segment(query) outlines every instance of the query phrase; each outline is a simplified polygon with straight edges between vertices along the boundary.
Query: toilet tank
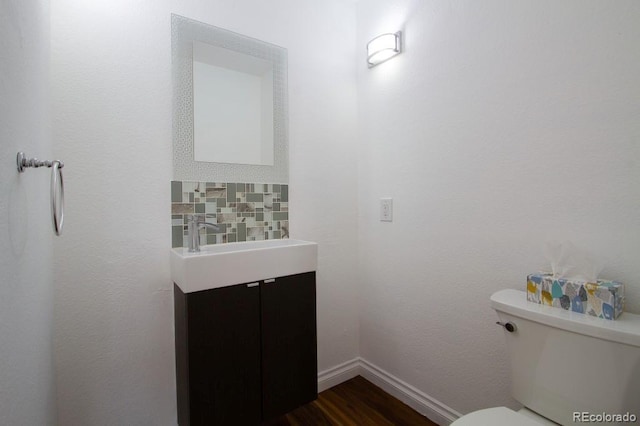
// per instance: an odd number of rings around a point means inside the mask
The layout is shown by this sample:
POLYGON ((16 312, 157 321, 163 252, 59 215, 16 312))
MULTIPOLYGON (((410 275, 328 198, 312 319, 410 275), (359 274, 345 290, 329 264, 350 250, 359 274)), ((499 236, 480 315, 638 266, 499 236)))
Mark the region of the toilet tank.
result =
POLYGON ((574 416, 579 413, 603 417, 591 419, 604 420, 604 424, 624 424, 617 415, 633 416, 640 420, 640 315, 624 313, 615 321, 601 319, 552 307, 526 302, 526 292, 508 289, 496 292, 491 297, 491 305, 502 323, 512 322, 516 327, 515 332, 504 330, 511 367, 513 397, 526 407, 547 418, 563 425, 579 423, 574 416))

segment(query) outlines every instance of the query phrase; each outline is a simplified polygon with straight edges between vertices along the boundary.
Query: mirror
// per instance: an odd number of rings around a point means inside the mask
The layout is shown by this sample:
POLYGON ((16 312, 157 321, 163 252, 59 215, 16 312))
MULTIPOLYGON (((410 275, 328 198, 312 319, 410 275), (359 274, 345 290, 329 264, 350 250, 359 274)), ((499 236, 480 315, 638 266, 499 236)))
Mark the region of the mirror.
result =
POLYGON ((269 61, 241 54, 204 43, 193 42, 194 160, 198 161, 262 165, 273 165, 273 67, 269 61))
POLYGON ((172 17, 173 125, 174 179, 191 181, 288 183, 287 64, 286 49, 223 29, 176 15, 172 17))

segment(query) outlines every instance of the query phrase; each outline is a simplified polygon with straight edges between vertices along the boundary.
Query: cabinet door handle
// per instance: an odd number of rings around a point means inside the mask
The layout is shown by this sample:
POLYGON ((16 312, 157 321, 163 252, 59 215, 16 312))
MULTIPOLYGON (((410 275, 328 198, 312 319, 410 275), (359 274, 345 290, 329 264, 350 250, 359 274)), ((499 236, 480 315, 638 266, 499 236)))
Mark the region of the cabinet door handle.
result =
POLYGON ((259 286, 259 282, 254 282, 256 283, 251 283, 247 284, 247 287, 250 288, 259 286))
POLYGON ((267 283, 272 283, 276 281, 276 279, 274 278, 272 279, 265 279, 264 281, 265 285, 267 283))

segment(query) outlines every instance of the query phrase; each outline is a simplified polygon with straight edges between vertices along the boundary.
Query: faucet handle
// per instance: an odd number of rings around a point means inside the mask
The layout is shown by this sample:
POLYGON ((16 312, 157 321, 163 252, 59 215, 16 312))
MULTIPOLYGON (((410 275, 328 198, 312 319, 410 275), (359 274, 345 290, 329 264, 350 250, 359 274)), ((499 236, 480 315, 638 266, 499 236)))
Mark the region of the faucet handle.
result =
POLYGON ((216 217, 216 215, 215 214, 195 213, 187 215, 187 219, 189 222, 200 223, 201 223, 205 221, 207 217, 216 217))

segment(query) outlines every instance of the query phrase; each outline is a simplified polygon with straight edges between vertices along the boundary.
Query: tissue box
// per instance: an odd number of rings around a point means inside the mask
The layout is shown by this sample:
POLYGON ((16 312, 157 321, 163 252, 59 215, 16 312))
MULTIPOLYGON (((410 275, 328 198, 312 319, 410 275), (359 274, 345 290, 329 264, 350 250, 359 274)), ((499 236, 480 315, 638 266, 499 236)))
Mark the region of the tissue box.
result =
POLYGON ((618 282, 605 280, 599 280, 595 283, 553 277, 552 274, 529 274, 527 278, 527 301, 547 305, 611 320, 615 319, 623 312, 624 298, 624 285, 618 282))

